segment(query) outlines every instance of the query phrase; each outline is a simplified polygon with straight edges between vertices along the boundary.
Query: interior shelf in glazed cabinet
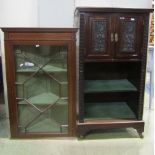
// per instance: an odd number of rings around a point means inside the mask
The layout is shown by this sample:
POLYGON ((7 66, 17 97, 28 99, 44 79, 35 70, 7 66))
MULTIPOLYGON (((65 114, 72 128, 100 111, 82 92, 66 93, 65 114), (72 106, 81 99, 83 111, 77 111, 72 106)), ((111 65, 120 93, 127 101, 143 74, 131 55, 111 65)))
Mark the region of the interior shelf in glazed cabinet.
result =
POLYGON ((37 29, 33 28, 32 29, 28 28, 24 29, 25 28, 3 28, 5 39, 6 70, 8 93, 8 97, 10 117, 11 137, 38 137, 61 136, 75 136, 75 78, 75 37, 76 29, 61 29, 45 29, 41 28, 37 29))
POLYGON ((79 136, 84 136, 91 131, 94 132, 97 130, 101 131, 105 129, 116 128, 126 128, 131 127, 136 129, 141 137, 144 130, 144 121, 142 120, 145 79, 146 59, 147 51, 148 33, 149 15, 150 9, 129 9, 107 8, 77 8, 75 15, 79 24, 79 75, 79 95, 77 132, 79 136))

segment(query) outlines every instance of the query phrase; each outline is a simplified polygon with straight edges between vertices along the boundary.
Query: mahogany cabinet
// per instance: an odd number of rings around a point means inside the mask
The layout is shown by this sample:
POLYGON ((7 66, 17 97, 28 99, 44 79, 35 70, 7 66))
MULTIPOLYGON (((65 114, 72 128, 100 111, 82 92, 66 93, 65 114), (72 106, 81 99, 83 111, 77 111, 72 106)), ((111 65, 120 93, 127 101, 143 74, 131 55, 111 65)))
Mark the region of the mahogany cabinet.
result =
POLYGON ((78 29, 72 28, 1 28, 4 32, 5 46, 6 70, 9 111, 11 134, 12 138, 42 137, 59 136, 75 136, 76 120, 75 107, 76 97, 75 86, 76 82, 75 65, 75 34, 78 29))
POLYGON ((77 130, 78 135, 84 136, 86 134, 91 131, 108 129, 111 128, 126 128, 131 127, 136 129, 141 137, 144 130, 144 121, 142 120, 143 112, 144 89, 145 83, 146 60, 147 52, 148 32, 149 18, 149 13, 153 10, 149 9, 130 9, 108 8, 77 8, 75 14, 76 19, 79 24, 79 96, 77 130))

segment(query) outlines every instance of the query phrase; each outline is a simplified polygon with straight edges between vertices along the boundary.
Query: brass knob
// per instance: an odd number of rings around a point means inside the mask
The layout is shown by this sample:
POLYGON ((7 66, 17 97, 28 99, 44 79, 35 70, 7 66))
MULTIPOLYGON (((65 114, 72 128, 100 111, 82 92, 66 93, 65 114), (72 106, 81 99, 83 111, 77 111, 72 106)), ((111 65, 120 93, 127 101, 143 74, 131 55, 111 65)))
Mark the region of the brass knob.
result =
POLYGON ((111 42, 115 41, 114 40, 114 35, 115 34, 111 33, 111 42))
POLYGON ((119 34, 115 33, 115 42, 118 42, 118 35, 119 34))

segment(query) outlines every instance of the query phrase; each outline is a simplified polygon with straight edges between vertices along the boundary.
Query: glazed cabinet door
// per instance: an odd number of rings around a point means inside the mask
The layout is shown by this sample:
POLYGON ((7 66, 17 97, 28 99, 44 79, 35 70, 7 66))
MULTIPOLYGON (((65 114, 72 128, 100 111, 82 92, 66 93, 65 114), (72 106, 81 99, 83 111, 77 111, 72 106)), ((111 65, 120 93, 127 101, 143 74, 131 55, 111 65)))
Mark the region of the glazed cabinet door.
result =
POLYGON ((141 48, 143 31, 142 16, 138 15, 122 14, 120 14, 116 16, 116 29, 114 34, 115 42, 115 58, 127 58, 136 59, 140 58, 141 54, 141 48))
POLYGON ((63 45, 45 45, 37 44, 35 45, 17 45, 13 46, 15 65, 15 69, 16 101, 18 109, 18 128, 20 132, 24 133, 43 132, 47 132, 63 134, 68 134, 68 89, 67 80, 68 82, 67 75, 67 61, 68 47, 63 45))
POLYGON ((111 26, 112 22, 112 18, 110 14, 90 14, 87 16, 86 25, 86 50, 85 57, 88 58, 98 58, 96 59, 110 58, 112 57, 112 53, 114 38, 113 34, 111 32, 112 27, 111 26))
POLYGON ((35 43, 31 41, 20 41, 9 44, 7 47, 9 51, 7 51, 7 65, 10 70, 9 75, 6 76, 11 79, 8 84, 12 90, 9 91, 9 102, 11 117, 11 128, 12 136, 28 136, 32 135, 32 137, 39 134, 41 136, 51 135, 52 136, 60 136, 73 135, 73 111, 73 106, 72 97, 74 96, 71 91, 72 84, 73 80, 70 73, 71 69, 70 61, 72 56, 73 60, 75 56, 71 54, 72 44, 64 41, 59 42, 51 41, 46 42, 44 41, 38 41, 35 43))

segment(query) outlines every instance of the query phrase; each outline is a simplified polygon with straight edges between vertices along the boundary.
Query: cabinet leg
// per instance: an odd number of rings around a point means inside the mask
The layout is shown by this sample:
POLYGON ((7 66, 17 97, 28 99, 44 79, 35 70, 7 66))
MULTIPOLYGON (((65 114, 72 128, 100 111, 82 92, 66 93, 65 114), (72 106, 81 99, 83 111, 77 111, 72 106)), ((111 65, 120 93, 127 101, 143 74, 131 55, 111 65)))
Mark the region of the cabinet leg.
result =
POLYGON ((142 133, 139 133, 140 138, 144 138, 144 137, 142 133))
POLYGON ((85 138, 86 135, 88 131, 84 129, 81 129, 77 132, 79 132, 78 137, 82 139, 85 138))
POLYGON ((83 135, 79 135, 80 140, 81 139, 84 139, 85 136, 83 135))
POLYGON ((138 129, 136 129, 141 139, 142 138, 144 137, 143 134, 144 130, 142 129, 136 128, 138 129))
POLYGON ((85 132, 81 132, 79 135, 79 138, 84 139, 87 133, 86 130, 85 132))

